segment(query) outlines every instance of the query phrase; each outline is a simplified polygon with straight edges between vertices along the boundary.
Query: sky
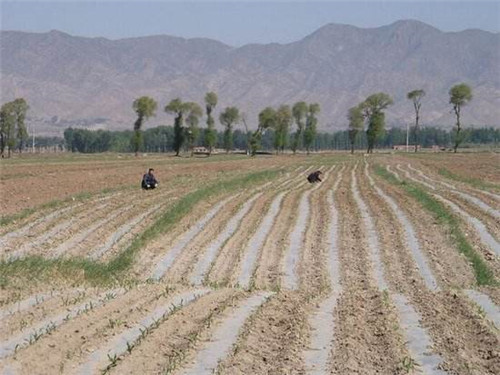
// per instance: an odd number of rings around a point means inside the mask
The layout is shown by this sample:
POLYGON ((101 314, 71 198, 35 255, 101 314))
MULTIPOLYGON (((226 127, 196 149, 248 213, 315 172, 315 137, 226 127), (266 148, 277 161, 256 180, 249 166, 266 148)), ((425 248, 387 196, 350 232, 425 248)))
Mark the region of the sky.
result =
POLYGON ((401 19, 414 19, 422 21, 445 31, 458 31, 475 28, 497 33, 500 29, 500 0, 478 1, 437 0, 431 1, 412 1, 408 0, 390 1, 371 0, 359 1, 232 1, 209 1, 205 0, 191 1, 118 1, 114 0, 86 1, 0 1, 1 30, 17 30, 35 32, 45 32, 56 29, 74 35, 92 37, 105 37, 109 39, 164 34, 188 38, 201 37, 215 39, 233 46, 239 46, 251 43, 286 43, 298 40, 308 35, 327 23, 349 24, 360 27, 376 27, 389 24, 401 19))

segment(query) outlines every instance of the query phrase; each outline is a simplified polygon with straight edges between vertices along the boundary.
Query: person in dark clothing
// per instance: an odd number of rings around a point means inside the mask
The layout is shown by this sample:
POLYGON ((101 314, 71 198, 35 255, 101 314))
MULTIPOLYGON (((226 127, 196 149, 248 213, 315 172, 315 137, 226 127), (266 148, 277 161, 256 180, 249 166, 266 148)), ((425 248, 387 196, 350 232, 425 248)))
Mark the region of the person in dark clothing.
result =
POLYGON ((319 176, 323 173, 320 171, 316 171, 308 175, 307 180, 311 183, 321 182, 322 181, 319 176))
POLYGON ((142 180, 141 187, 146 190, 153 189, 154 189, 158 186, 158 182, 155 177, 153 173, 154 169, 150 168, 146 174, 145 173, 142 180))

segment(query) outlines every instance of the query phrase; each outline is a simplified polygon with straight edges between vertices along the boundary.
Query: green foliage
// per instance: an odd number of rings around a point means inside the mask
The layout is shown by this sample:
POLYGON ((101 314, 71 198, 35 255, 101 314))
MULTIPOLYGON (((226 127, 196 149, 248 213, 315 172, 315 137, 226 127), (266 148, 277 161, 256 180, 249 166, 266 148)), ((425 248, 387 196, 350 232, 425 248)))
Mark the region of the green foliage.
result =
POLYGON ((198 127, 199 119, 203 114, 201 107, 197 103, 191 102, 187 104, 189 104, 189 112, 186 119, 188 126, 186 130, 186 138, 188 142, 188 147, 193 151, 195 144, 196 139, 199 137, 199 131, 198 127))
POLYGON ((385 109, 389 106, 393 104, 393 99, 387 94, 382 92, 380 93, 376 93, 371 95, 361 104, 365 117, 370 118, 374 113, 379 113, 385 109))
POLYGON ((204 138, 205 142, 205 146, 209 151, 211 153, 215 144, 217 139, 217 135, 215 129, 215 122, 212 116, 212 112, 215 108, 217 104, 218 100, 216 93, 212 92, 208 92, 205 97, 205 101, 207 118, 207 128, 205 132, 205 136, 204 138))
MULTIPOLYGON (((154 116, 157 108, 157 103, 154 99, 144 96, 137 99, 133 102, 133 108, 139 118, 146 120, 150 117, 154 116)), ((134 127, 134 130, 139 130, 142 128, 140 127, 134 127)), ((142 123, 138 125, 142 125, 142 123)))
POLYGON ((262 133, 266 130, 275 128, 276 124, 276 110, 271 107, 267 107, 259 113, 258 118, 258 129, 262 133))
POLYGON ((131 140, 131 146, 133 150, 136 154, 140 151, 143 146, 143 135, 141 131, 142 130, 136 129, 138 130, 134 130, 131 140))
POLYGON ((292 123, 292 111, 288 105, 281 105, 276 112, 274 142, 274 146, 277 151, 283 152, 287 144, 289 130, 292 123))
POLYGON ((306 122, 305 126, 306 126, 304 134, 304 141, 308 155, 312 145, 316 137, 317 131, 317 115, 320 111, 320 106, 316 103, 311 103, 308 108, 308 111, 306 117, 306 122))
POLYGON ((234 107, 227 107, 220 115, 219 120, 221 124, 225 127, 224 134, 224 147, 227 153, 233 148, 233 125, 240 120, 240 116, 238 108, 234 107))
POLYGON ((470 87, 464 83, 462 83, 452 87, 449 91, 450 100, 450 104, 454 106, 460 107, 465 105, 472 100, 472 91, 470 87))
POLYGON ((197 114, 199 106, 192 102, 182 102, 181 98, 176 98, 171 101, 166 105, 165 110, 168 113, 175 115, 174 126, 174 137, 173 144, 175 153, 176 151, 176 156, 179 156, 180 151, 185 141, 184 120, 184 116, 188 113, 194 110, 197 114), (198 108, 194 107, 198 106, 198 108))
POLYGON ((27 102, 22 98, 18 98, 13 101, 13 106, 14 114, 16 118, 17 139, 18 143, 19 151, 21 153, 24 146, 24 142, 28 139, 28 134, 25 122, 26 114, 29 108, 27 102))
POLYGON ((3 156, 6 147, 8 150, 8 157, 10 157, 11 151, 17 144, 21 153, 24 146, 24 143, 28 137, 28 134, 25 123, 26 114, 29 108, 27 102, 22 98, 18 98, 10 102, 3 104, 0 110, 0 152, 3 156))
POLYGON ((302 148, 303 138, 303 134, 305 125, 304 121, 308 111, 307 103, 302 101, 294 104, 292 111, 293 116, 297 129, 294 135, 292 143, 292 151, 295 153, 297 149, 302 148))
POLYGON ((150 117, 155 115, 157 104, 155 100, 146 96, 144 96, 139 98, 134 101, 132 106, 138 117, 134 124, 134 133, 131 139, 131 144, 134 151, 136 155, 137 155, 143 143, 143 139, 141 131, 142 125, 144 121, 150 117))
POLYGON ((422 89, 418 89, 407 93, 407 99, 411 100, 413 104, 415 112, 415 124, 414 128, 415 144, 415 152, 417 152, 419 143, 419 123, 421 103, 422 98, 426 95, 425 91, 422 89))
POLYGON ((385 128, 385 114, 382 112, 378 112, 371 115, 369 119, 368 128, 366 132, 367 136, 369 154, 372 151, 377 140, 383 135, 385 128))
POLYGON ((385 116, 383 112, 384 109, 393 104, 393 99, 387 94, 382 92, 370 95, 365 101, 359 104, 365 118, 368 118, 368 128, 366 132, 367 138, 368 148, 367 152, 369 153, 373 152, 373 149, 377 140, 383 135, 385 126, 385 116))
POLYGON ((354 146, 358 133, 362 131, 364 123, 363 109, 360 105, 353 107, 348 110, 348 115, 347 117, 349 121, 349 137, 351 144, 351 153, 354 153, 354 146))
POLYGON ((455 244, 460 253, 464 255, 472 265, 478 285, 498 285, 493 272, 488 265, 476 251, 469 242, 466 236, 461 229, 460 220, 454 215, 450 211, 445 205, 433 197, 424 190, 417 186, 406 181, 400 182, 384 168, 380 166, 376 166, 375 170, 378 175, 384 178, 392 184, 401 186, 409 195, 413 197, 427 210, 432 213, 439 224, 447 227, 450 235, 450 238, 455 244))
POLYGON ((261 138, 261 134, 259 131, 255 131, 251 136, 250 143, 250 148, 251 156, 255 156, 258 149, 259 149, 260 145, 261 138))

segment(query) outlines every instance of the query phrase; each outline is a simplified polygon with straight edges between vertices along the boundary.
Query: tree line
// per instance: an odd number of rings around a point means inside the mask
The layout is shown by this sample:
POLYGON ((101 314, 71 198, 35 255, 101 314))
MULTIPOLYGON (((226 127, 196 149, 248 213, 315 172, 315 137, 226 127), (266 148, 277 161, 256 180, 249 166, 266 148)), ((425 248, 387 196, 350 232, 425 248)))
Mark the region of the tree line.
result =
MULTIPOLYGON (((367 153, 372 153, 375 144, 384 133, 385 123, 385 115, 384 110, 389 106, 393 104, 393 99, 387 94, 382 92, 371 95, 357 105, 348 110, 347 118, 349 122, 348 128, 348 132, 351 144, 351 153, 354 153, 354 145, 358 135, 362 131, 366 122, 367 124, 366 136, 367 140, 367 153)), ((453 149, 456 154, 459 145, 463 143, 465 139, 465 134, 462 128, 460 119, 462 107, 468 104, 472 99, 472 91, 470 87, 464 83, 453 86, 449 91, 449 103, 452 105, 453 111, 456 117, 455 130, 453 138, 453 149)), ((416 153, 421 144, 420 135, 420 128, 419 124, 422 101, 426 94, 423 89, 417 89, 407 93, 407 99, 411 100, 415 113, 415 124, 412 131, 414 142, 414 150, 416 153)))
MULTIPOLYGON (((246 135, 246 144, 244 148, 254 156, 261 147, 262 137, 268 132, 272 131, 274 135, 274 148, 281 153, 290 144, 293 151, 304 148, 309 152, 317 134, 317 116, 320 111, 320 106, 316 103, 297 102, 291 107, 287 105, 282 105, 277 108, 267 107, 258 114, 258 127, 254 132, 250 132, 247 125, 245 113, 240 113, 238 108, 233 106, 227 107, 219 114, 219 121, 223 128, 222 146, 228 152, 234 148, 234 127, 240 123, 244 126, 246 135), (290 131, 294 122, 297 128, 292 139, 289 139, 290 131)), ((200 105, 194 102, 185 102, 180 98, 172 99, 164 108, 165 113, 174 114, 173 139, 173 149, 177 157, 184 146, 193 153, 194 147, 198 145, 205 146, 210 156, 217 140, 215 125, 215 121, 212 114, 218 103, 217 93, 207 92, 204 99, 206 119, 206 127, 202 131, 199 127, 200 119, 204 113, 200 105)), ((146 120, 155 115, 158 105, 152 97, 142 96, 134 101, 132 106, 137 115, 131 140, 133 151, 137 154, 144 145, 144 136, 142 130, 142 125, 146 120)))
MULTIPOLYGON (((37 138, 37 144, 41 144, 65 146, 67 150, 82 153, 115 152, 127 153, 134 152, 134 148, 130 141, 133 137, 134 130, 118 131, 94 130, 67 128, 64 133, 64 139, 58 138, 37 138)), ((368 140, 365 132, 358 135, 353 145, 348 130, 340 130, 332 133, 318 132, 309 147, 310 151, 337 150, 350 150, 352 146, 356 150, 367 150, 368 140)), ((174 141, 174 126, 159 126, 144 130, 142 136, 143 144, 141 150, 148 153, 157 152, 175 152, 174 141)), ((425 147, 439 146, 446 148, 453 148, 454 143, 455 131, 430 126, 420 128, 419 132, 420 146, 425 147)), ((463 131, 464 144, 472 146, 486 144, 500 146, 500 130, 492 127, 470 128, 463 131)), ((262 152, 282 152, 287 149, 293 152, 294 141, 299 138, 295 132, 291 132, 285 141, 290 147, 282 148, 276 146, 281 144, 281 134, 272 129, 262 134, 259 143, 259 147, 262 152)), ((406 129, 394 127, 386 130, 378 140, 378 146, 382 148, 390 148, 394 145, 401 145, 406 143, 406 129)), ((233 133, 233 149, 252 152, 248 147, 255 132, 239 129, 235 129, 233 133)), ((213 137, 212 148, 223 149, 227 140, 225 136, 225 131, 218 131, 214 129, 210 136, 213 137)), ((200 131, 193 142, 196 146, 205 144, 207 132, 200 131)), ((188 142, 182 149, 186 152, 190 151, 188 142)), ((410 137, 414 140, 415 135, 413 128, 410 133, 410 137)))
MULTIPOLYGON (((93 131, 69 128, 64 133, 65 144, 69 150, 83 153, 113 151, 123 152, 132 151, 137 155, 139 151, 174 151, 177 156, 184 150, 194 152, 195 146, 204 146, 210 156, 215 146, 230 152, 235 146, 254 156, 261 149, 284 153, 284 149, 290 149, 293 153, 302 150, 342 149, 349 143, 351 152, 363 145, 370 154, 376 145, 383 147, 406 143, 406 136, 402 138, 403 130, 393 129, 385 131, 385 110, 393 103, 393 99, 383 92, 370 95, 362 102, 347 111, 348 130, 332 133, 318 133, 317 128, 320 105, 316 103, 297 102, 291 106, 284 104, 276 108, 266 107, 258 115, 258 127, 254 132, 248 129, 246 115, 233 106, 225 108, 219 115, 219 121, 224 130, 219 133, 215 128, 213 113, 218 103, 217 93, 207 92, 204 98, 205 111, 196 102, 185 102, 180 98, 173 99, 164 107, 164 111, 175 116, 173 127, 163 126, 143 131, 143 125, 150 117, 155 116, 158 105, 154 99, 145 95, 133 101, 132 107, 137 116, 132 131, 113 132, 102 130, 93 131), (207 126, 201 130, 199 123, 205 113, 207 126), (239 124, 243 125, 244 131, 234 128, 239 124)), ((463 130, 460 119, 462 108, 472 100, 472 90, 464 83, 453 86, 449 91, 449 101, 456 117, 455 132, 451 133, 430 127, 421 129, 419 124, 422 101, 426 93, 421 88, 407 93, 407 98, 412 102, 415 113, 415 124, 412 128, 411 135, 416 152, 419 146, 442 145, 453 143, 454 152, 468 138, 474 142, 497 143, 498 135, 494 129, 472 130, 463 130)), ((9 154, 16 146, 21 153, 28 137, 25 120, 29 106, 22 97, 2 105, 0 112, 0 150, 3 158, 5 148, 9 154)))

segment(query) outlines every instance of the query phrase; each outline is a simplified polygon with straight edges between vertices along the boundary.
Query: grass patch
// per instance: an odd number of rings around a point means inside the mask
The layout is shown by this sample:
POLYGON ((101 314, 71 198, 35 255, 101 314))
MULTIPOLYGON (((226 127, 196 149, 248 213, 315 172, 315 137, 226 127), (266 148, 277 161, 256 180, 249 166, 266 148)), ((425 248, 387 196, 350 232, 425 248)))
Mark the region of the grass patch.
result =
POLYGON ((275 178, 279 171, 275 170, 252 173, 228 180, 219 181, 207 185, 189 193, 180 199, 157 219, 153 224, 133 240, 130 246, 108 262, 104 263, 80 257, 74 257, 66 259, 49 259, 38 256, 30 256, 12 261, 0 261, 0 288, 5 287, 11 278, 50 278, 59 276, 74 281, 89 282, 93 285, 108 285, 118 282, 127 282, 127 276, 124 271, 128 270, 133 263, 136 253, 152 240, 162 234, 166 233, 187 214, 191 211, 196 204, 205 199, 226 193, 246 188, 275 178))
POLYGON ((416 185, 404 181, 400 182, 384 168, 378 165, 375 168, 375 173, 385 179, 392 184, 401 186, 406 192, 414 198, 427 210, 432 213, 439 224, 444 225, 449 229, 450 236, 460 253, 464 254, 465 256, 472 265, 477 283, 479 285, 496 285, 498 284, 492 271, 483 259, 473 248, 460 228, 460 220, 442 203, 427 193, 427 192, 416 185))
POLYGON ((444 177, 453 180, 466 183, 482 190, 494 189, 495 190, 500 190, 500 186, 496 184, 486 182, 482 180, 476 178, 463 176, 453 173, 447 169, 441 167, 438 171, 439 174, 444 177))

